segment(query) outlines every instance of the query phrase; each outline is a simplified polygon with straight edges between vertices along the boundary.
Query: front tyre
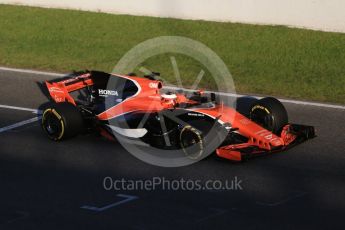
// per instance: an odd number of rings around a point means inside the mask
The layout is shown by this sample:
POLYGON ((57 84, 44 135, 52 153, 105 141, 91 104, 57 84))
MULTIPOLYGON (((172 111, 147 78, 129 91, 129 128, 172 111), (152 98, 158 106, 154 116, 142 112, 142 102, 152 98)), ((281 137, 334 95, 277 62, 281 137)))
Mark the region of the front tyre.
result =
POLYGON ((83 123, 83 119, 78 109, 73 105, 64 101, 63 103, 52 103, 47 106, 43 113, 41 126, 49 138, 55 141, 59 141, 73 137, 79 134, 83 129, 84 124, 83 123))
POLYGON ((288 124, 288 116, 287 112, 285 108, 281 102, 275 98, 271 97, 267 97, 257 101, 252 105, 250 113, 250 119, 252 120, 264 128, 274 133, 275 134, 279 135, 284 126, 288 124))

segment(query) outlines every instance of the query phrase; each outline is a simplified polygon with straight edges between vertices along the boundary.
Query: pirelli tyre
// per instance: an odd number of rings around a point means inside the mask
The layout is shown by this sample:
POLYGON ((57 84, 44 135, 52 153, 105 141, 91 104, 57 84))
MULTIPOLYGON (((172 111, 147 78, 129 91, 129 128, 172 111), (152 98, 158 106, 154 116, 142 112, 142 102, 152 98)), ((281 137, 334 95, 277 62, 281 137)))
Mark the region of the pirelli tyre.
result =
POLYGON ((287 112, 285 108, 281 102, 275 98, 271 97, 267 97, 257 101, 251 106, 250 113, 250 119, 252 120, 266 129, 278 135, 279 135, 282 129, 288 122, 288 116, 287 112))
POLYGON ((183 127, 180 133, 179 138, 181 148, 187 157, 193 160, 197 160, 197 159, 201 158, 204 152, 204 141, 201 132, 189 125, 183 127))
POLYGON ((73 105, 64 101, 63 103, 50 103, 46 108, 43 113, 42 118, 42 122, 41 124, 43 129, 49 138, 55 141, 59 141, 67 139, 75 136, 82 132, 83 128, 83 119, 78 109, 73 105))

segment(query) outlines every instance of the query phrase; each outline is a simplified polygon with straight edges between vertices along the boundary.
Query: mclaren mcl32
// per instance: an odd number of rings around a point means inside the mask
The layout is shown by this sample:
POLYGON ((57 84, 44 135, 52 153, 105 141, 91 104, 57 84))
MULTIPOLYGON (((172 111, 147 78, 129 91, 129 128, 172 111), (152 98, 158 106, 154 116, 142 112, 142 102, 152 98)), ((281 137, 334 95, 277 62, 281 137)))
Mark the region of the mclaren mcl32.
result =
POLYGON ((122 75, 112 74, 96 71, 86 71, 52 81, 47 81, 42 84, 46 91, 50 101, 45 107, 42 117, 42 128, 49 138, 55 141, 61 141, 85 132, 97 132, 109 139, 115 139, 119 136, 134 140, 139 140, 150 146, 163 149, 181 149, 189 158, 196 159, 202 156, 208 147, 220 157, 236 161, 240 161, 252 157, 286 150, 315 136, 314 128, 310 126, 293 124, 288 123, 288 114, 282 103, 274 98, 268 97, 255 101, 250 107, 247 114, 242 113, 220 101, 215 94, 206 94, 201 91, 185 92, 167 92, 163 87, 163 82, 155 77, 158 73, 143 77, 139 77, 134 74, 122 75))

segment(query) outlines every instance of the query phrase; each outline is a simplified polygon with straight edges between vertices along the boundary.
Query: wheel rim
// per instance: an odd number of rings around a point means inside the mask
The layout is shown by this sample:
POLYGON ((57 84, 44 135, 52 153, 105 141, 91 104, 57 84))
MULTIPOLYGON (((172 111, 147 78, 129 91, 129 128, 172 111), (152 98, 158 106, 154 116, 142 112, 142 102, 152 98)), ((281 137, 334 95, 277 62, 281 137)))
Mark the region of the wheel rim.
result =
POLYGON ((62 138, 63 134, 64 128, 63 122, 60 116, 58 115, 56 111, 52 109, 49 109, 45 111, 42 118, 42 126, 45 131, 50 138, 54 140, 58 140, 62 138))
POLYGON ((203 150, 203 143, 202 138, 200 134, 194 131, 193 131, 191 127, 184 129, 181 131, 180 140, 182 149, 187 157, 191 159, 197 159, 202 156, 203 150))
POLYGON ((251 113, 250 115, 250 119, 264 128, 270 131, 272 131, 274 127, 274 118, 265 107, 264 109, 259 107, 260 108, 254 108, 251 113))

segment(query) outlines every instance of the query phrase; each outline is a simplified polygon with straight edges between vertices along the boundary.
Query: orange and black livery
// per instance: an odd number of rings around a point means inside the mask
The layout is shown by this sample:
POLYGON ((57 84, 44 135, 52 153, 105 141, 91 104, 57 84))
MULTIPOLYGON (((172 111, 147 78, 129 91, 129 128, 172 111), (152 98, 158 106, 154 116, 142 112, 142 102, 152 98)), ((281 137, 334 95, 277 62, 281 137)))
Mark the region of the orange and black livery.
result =
POLYGON ((213 94, 209 95, 200 90, 193 92, 169 92, 163 89, 163 83, 158 77, 158 72, 144 77, 139 77, 134 74, 123 75, 106 73, 98 71, 84 71, 65 78, 44 82, 51 101, 46 107, 43 113, 42 124, 43 129, 50 139, 58 141, 75 136, 85 131, 97 132, 109 139, 114 139, 119 136, 133 140, 138 139, 154 147, 163 148, 182 149, 188 157, 195 158, 201 157, 205 149, 213 143, 212 151, 220 157, 236 161, 241 161, 256 156, 283 151, 316 136, 313 126, 289 124, 287 111, 280 101, 269 96, 253 102, 247 114, 240 113, 236 109, 226 105, 213 94), (218 142, 213 141, 218 138, 218 142))

